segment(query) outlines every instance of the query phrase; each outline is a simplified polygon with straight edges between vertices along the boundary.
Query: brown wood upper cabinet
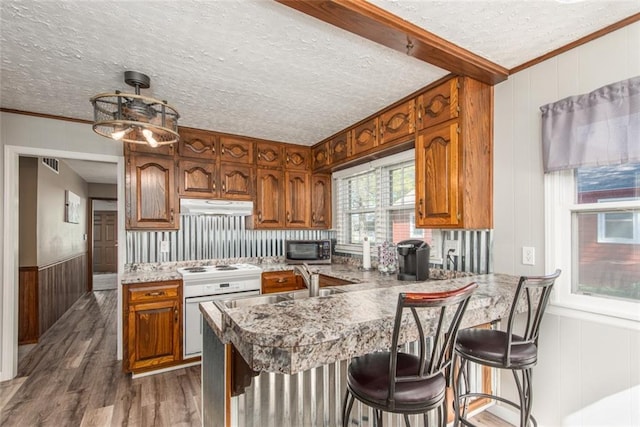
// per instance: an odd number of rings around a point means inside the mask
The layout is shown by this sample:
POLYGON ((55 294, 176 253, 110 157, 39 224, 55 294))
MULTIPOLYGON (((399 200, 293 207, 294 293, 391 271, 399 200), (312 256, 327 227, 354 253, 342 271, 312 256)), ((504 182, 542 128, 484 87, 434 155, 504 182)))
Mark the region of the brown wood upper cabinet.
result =
POLYGON ((256 189, 256 202, 253 219, 255 228, 285 228, 285 195, 284 174, 283 170, 258 168, 257 170, 256 189))
POLYGON ((157 147, 152 147, 147 144, 126 143, 125 148, 125 153, 130 154, 141 154, 143 153, 156 155, 173 156, 175 152, 177 144, 161 145, 157 147))
POLYGON ((284 156, 283 154, 284 150, 281 144, 265 142, 256 142, 256 164, 261 167, 267 167, 282 168, 284 156))
POLYGON ((407 137, 412 137, 415 130, 415 100, 412 99, 392 109, 385 112, 380 115, 380 133, 379 144, 382 145, 407 137))
POLYGON ((137 372, 169 366, 182 361, 182 286, 181 281, 165 281, 125 285, 123 321, 124 327, 124 356, 123 361, 125 371, 137 372))
POLYGON ((346 159, 348 155, 348 150, 351 132, 344 132, 332 138, 328 143, 329 145, 329 156, 330 158, 329 163, 334 164, 338 163, 346 159))
POLYGON ((429 90, 418 97, 417 126, 419 130, 439 124, 452 119, 458 118, 460 112, 459 97, 459 90, 460 82, 458 78, 454 78, 434 88, 429 90))
POLYGON ((127 160, 126 185, 127 193, 126 202, 127 228, 148 229, 179 229, 179 223, 175 177, 175 164, 172 157, 145 155, 130 155, 127 160))
POLYGON ((456 90, 457 95, 449 98, 455 101, 455 105, 448 107, 447 111, 455 111, 456 115, 447 114, 448 120, 443 121, 438 118, 439 124, 427 127, 419 131, 416 143, 416 226, 427 228, 457 228, 480 229, 493 227, 492 214, 493 199, 492 192, 493 174, 492 133, 493 87, 469 78, 454 78, 455 85, 449 82, 443 86, 456 90))
POLYGON ((229 163, 222 161, 220 167, 220 195, 222 199, 245 200, 253 200, 253 184, 255 167, 248 165, 229 163))
POLYGON ((313 174, 311 177, 311 228, 322 228, 326 229, 331 228, 332 221, 331 200, 331 176, 327 175, 313 174))
POLYGON ((351 142, 351 155, 355 156, 359 154, 372 149, 378 146, 378 140, 379 134, 378 125, 379 121, 378 116, 372 119, 355 127, 352 131, 351 142))
POLYGON ((312 167, 313 171, 320 170, 330 165, 330 159, 329 146, 327 142, 318 145, 312 148, 312 167))
POLYGON ((285 223, 288 228, 308 228, 310 224, 311 205, 309 196, 310 192, 310 180, 308 172, 298 171, 285 171, 285 223))
POLYGON ((215 198, 219 197, 218 172, 217 162, 212 160, 206 161, 193 160, 178 160, 178 193, 180 197, 215 198))
POLYGON ((250 140, 238 137, 226 136, 220 136, 220 155, 221 165, 227 162, 231 162, 252 165, 254 164, 254 142, 250 140))
POLYGON ((196 129, 184 128, 179 129, 180 139, 178 146, 178 151, 180 158, 188 157, 197 159, 201 161, 205 159, 214 160, 218 158, 217 137, 210 132, 209 132, 196 129))
POLYGON ((302 146, 286 145, 285 148, 285 167, 290 170, 309 170, 310 164, 310 159, 311 151, 309 147, 302 146))

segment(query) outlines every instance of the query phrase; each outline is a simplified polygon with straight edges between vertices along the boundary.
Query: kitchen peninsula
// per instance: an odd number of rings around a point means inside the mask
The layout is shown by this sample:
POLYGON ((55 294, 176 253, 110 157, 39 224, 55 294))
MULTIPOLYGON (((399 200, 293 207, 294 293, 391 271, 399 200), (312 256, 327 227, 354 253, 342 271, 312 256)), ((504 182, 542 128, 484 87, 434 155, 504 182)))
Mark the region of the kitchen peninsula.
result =
POLYGON ((274 420, 279 425, 339 425, 340 404, 344 389, 344 379, 326 384, 329 373, 317 369, 328 369, 338 378, 346 361, 353 357, 374 351, 389 348, 398 294, 402 292, 437 292, 461 287, 471 282, 476 282, 480 285, 472 298, 464 318, 462 328, 488 323, 507 316, 519 277, 495 274, 463 277, 455 279, 420 282, 376 281, 338 287, 331 295, 248 306, 207 303, 200 306, 205 321, 202 381, 203 385, 203 420, 205 426, 242 425, 242 411, 251 412, 253 419, 274 420), (252 397, 251 407, 231 400, 230 383, 238 379, 233 377, 230 365, 232 351, 237 351, 252 371, 268 373, 271 379, 268 385, 260 388, 261 395, 252 397), (289 408, 288 399, 299 402, 297 410, 289 408), (312 391, 301 385, 308 380, 315 386, 312 391), (298 389, 295 381, 289 381, 295 375, 299 376, 298 389))

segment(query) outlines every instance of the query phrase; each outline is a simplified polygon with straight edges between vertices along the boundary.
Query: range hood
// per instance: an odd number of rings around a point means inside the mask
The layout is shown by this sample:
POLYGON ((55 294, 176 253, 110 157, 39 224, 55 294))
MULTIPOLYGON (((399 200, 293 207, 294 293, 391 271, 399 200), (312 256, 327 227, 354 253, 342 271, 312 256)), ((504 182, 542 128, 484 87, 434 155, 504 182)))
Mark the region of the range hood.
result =
POLYGON ((200 199, 180 199, 180 213, 190 215, 217 215, 240 216, 248 216, 252 215, 253 209, 253 202, 249 201, 234 201, 222 200, 200 199))

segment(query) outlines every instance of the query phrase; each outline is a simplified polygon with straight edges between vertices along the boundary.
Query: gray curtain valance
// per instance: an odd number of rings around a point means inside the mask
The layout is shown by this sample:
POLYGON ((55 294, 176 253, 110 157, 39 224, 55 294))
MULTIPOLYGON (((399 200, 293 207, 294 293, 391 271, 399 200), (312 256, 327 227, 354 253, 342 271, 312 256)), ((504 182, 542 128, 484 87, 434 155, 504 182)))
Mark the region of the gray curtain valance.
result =
POLYGON ((589 166, 610 165, 640 161, 640 76, 602 87, 590 93, 566 98, 540 107, 542 114, 542 135, 544 168, 545 172, 589 166))

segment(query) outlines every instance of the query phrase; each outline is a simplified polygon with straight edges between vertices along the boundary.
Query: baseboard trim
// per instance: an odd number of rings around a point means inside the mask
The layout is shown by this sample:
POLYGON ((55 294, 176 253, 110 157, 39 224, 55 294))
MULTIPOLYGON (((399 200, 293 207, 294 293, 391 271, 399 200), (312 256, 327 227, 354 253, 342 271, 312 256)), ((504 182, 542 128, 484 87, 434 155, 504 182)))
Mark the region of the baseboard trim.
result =
POLYGON ((144 377, 152 375, 164 373, 193 366, 200 365, 201 361, 199 360, 194 362, 182 364, 150 371, 138 373, 132 373, 132 379, 144 377))

